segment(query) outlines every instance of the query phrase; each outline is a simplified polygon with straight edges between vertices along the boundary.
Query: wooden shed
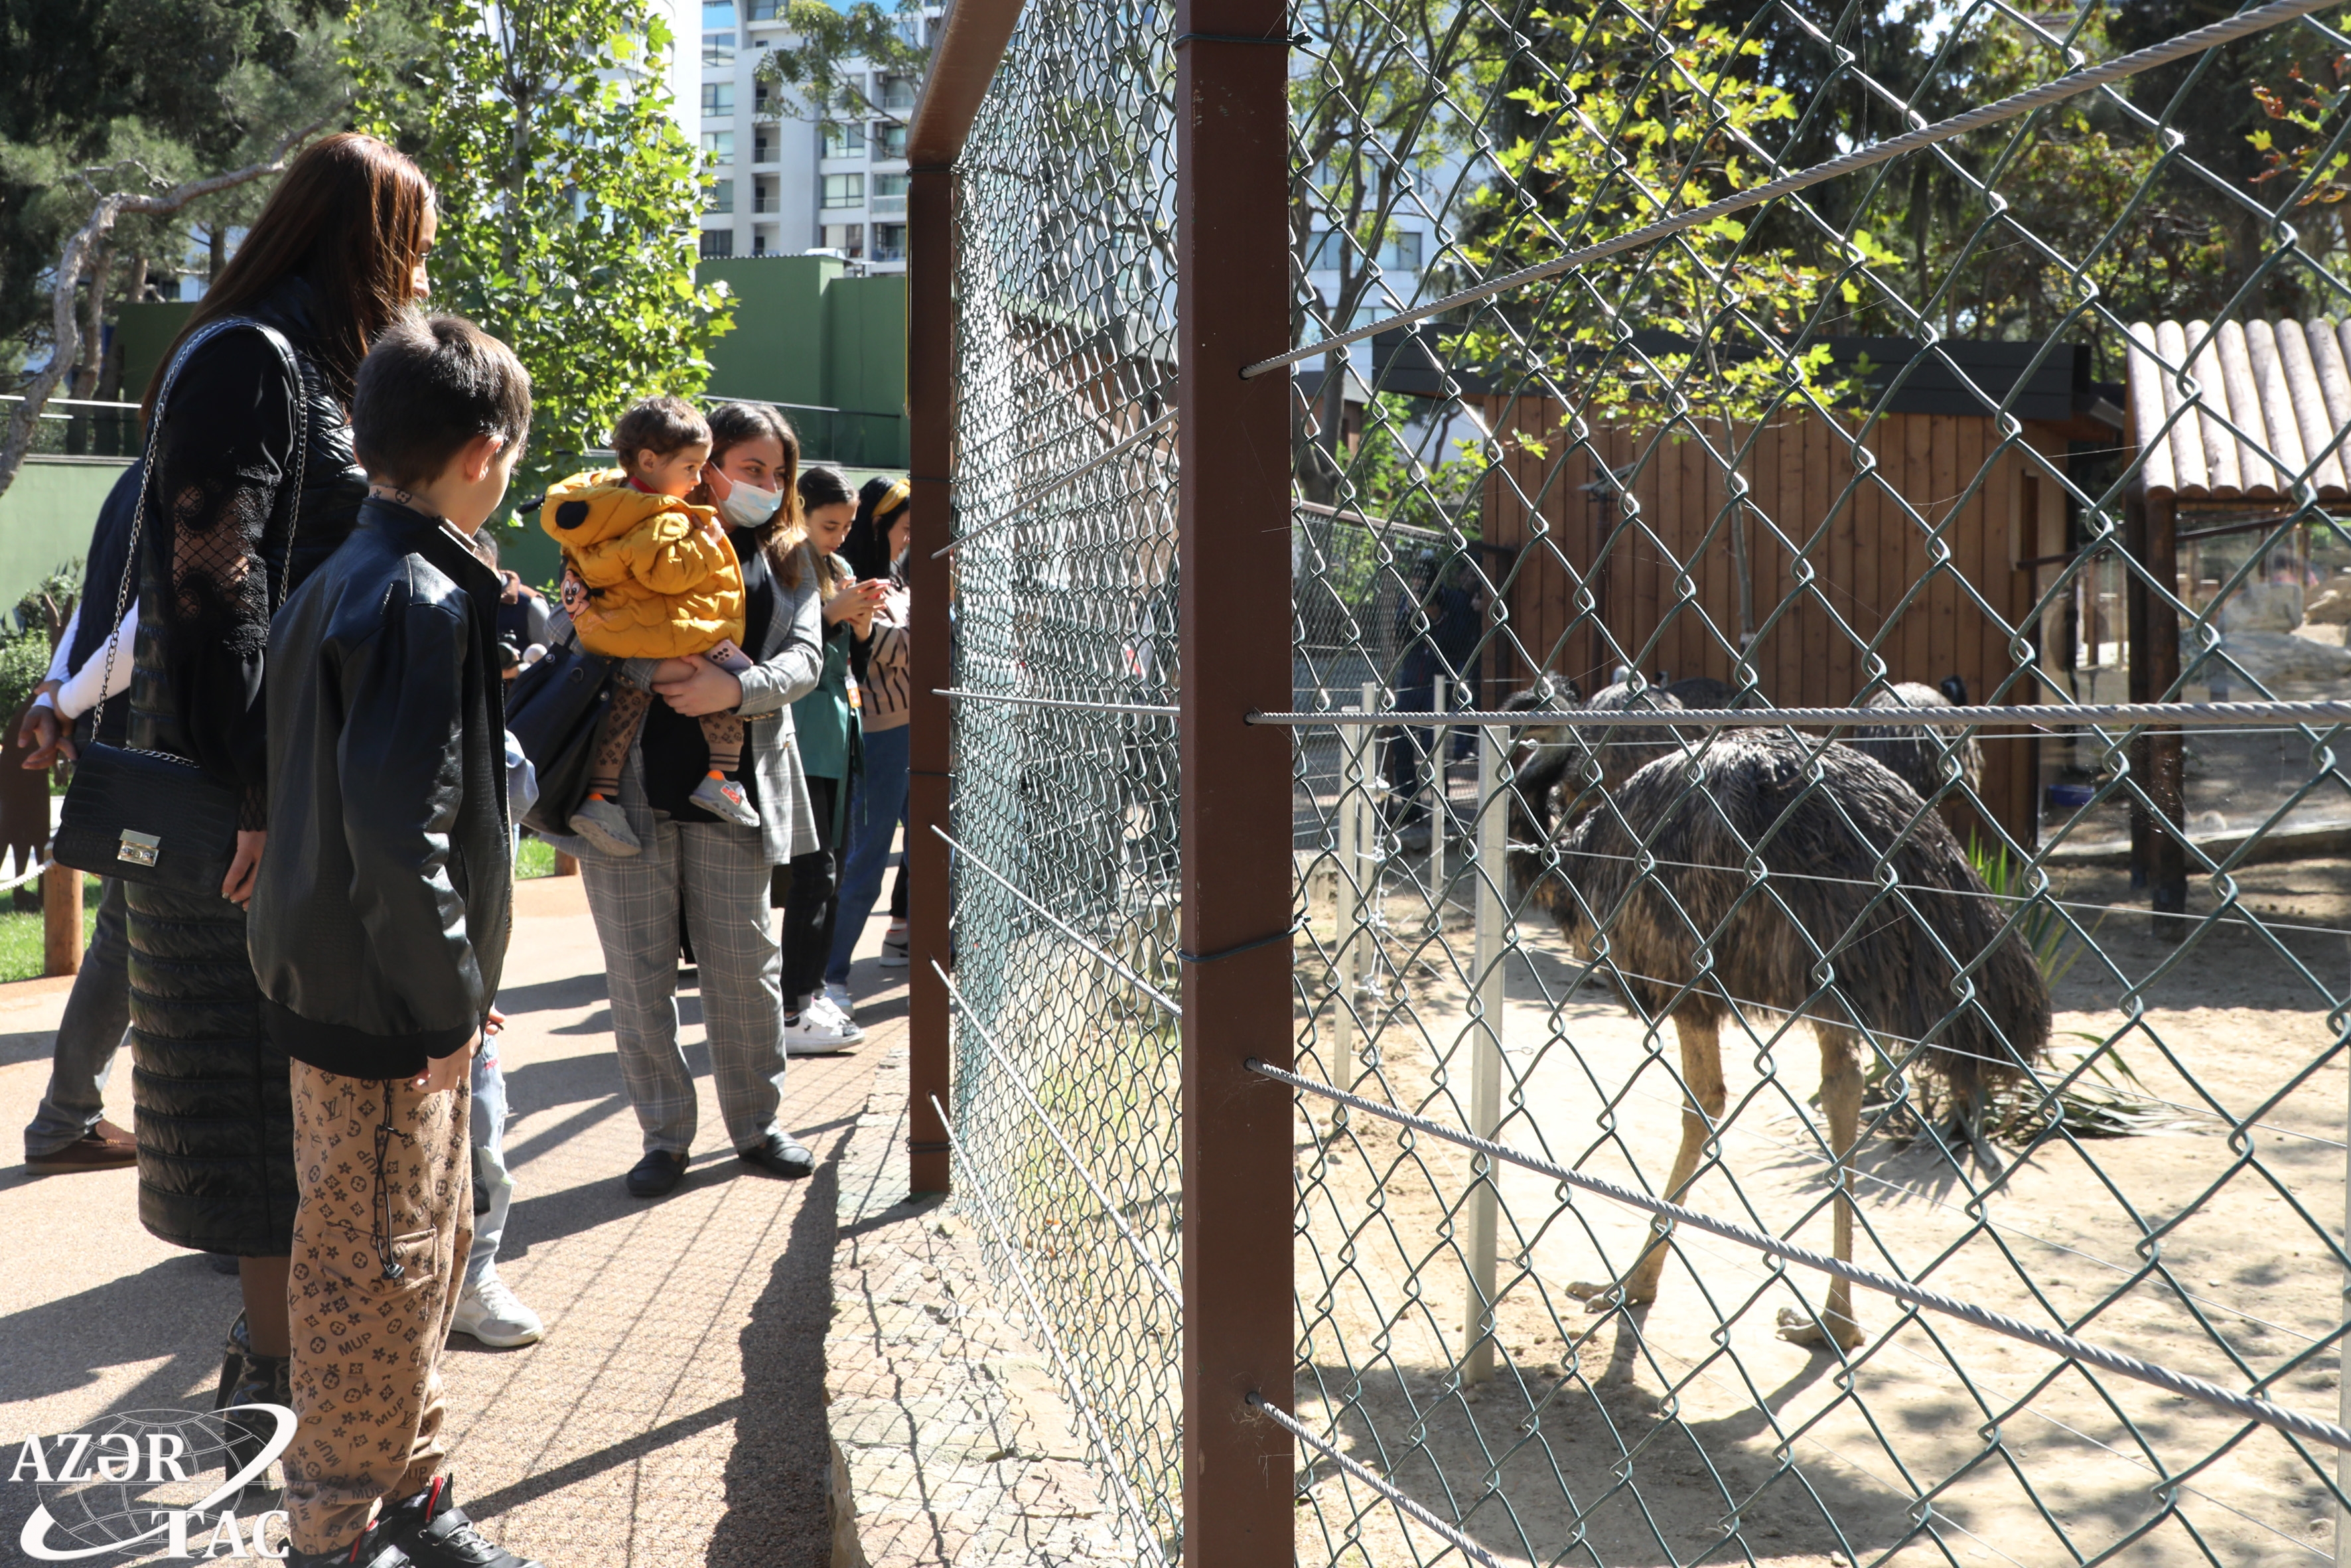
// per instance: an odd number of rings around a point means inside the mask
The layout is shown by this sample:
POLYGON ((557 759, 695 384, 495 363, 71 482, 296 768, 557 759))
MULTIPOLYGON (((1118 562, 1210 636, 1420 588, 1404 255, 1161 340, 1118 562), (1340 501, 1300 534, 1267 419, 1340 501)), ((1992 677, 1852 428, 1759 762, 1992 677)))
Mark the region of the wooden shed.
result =
MULTIPOLYGON (((2178 696, 2182 669, 2179 611, 2149 585, 2168 585, 2179 601, 2206 609, 2201 571, 2182 570, 2181 543, 2272 534, 2299 515, 2351 503, 2351 474, 2341 449, 2351 425, 2351 321, 2200 321, 2134 323, 2127 333, 2126 398, 2137 477, 2126 497, 2126 549, 2137 563, 2128 594, 2130 695, 2135 702, 2178 696)), ((2171 826, 2163 830, 2146 813, 2133 825, 2134 864, 2150 884, 2158 915, 2185 909, 2184 780, 2179 737, 2153 736, 2144 749, 2153 801, 2171 826)))
MULTIPOLYGON (((1851 704, 1876 682, 1962 680, 1972 701, 2031 703, 2046 690, 2019 665, 2009 627, 2040 645, 2032 612, 2051 559, 2062 559, 2068 526, 2063 490, 2046 477, 2065 469, 2070 441, 2112 440, 2119 418, 2087 381, 2087 351, 2069 345, 1947 342, 1929 350, 1895 340, 1845 340, 1834 346, 1839 361, 1894 389, 1870 419, 1787 413, 1756 434, 1742 461, 1719 426, 1573 428, 1554 399, 1463 390, 1506 455, 1482 495, 1483 539, 1517 550, 1507 601, 1513 661, 1489 661, 1494 697, 1546 670, 1592 693, 1624 662, 1654 678, 1711 677, 1734 683, 1742 635, 1764 697, 1779 706, 1851 704), (2007 440, 1991 411, 2004 404, 2021 431, 2007 440), (1731 534, 1744 525, 1745 572, 1731 534)), ((1990 812, 2020 841, 2034 840, 2040 782, 2035 746, 2013 740, 1987 746, 1983 799, 1990 812)), ((1409 354, 1392 347, 1384 390, 1409 390, 1409 354)))

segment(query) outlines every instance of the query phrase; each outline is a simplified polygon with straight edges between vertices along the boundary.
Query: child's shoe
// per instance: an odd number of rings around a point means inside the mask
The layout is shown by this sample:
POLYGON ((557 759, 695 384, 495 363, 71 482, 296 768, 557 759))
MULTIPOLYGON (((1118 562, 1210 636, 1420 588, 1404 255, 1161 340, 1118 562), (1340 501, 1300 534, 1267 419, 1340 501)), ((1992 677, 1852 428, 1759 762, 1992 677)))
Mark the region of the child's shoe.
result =
POLYGON ((544 1568, 535 1561, 527 1562, 479 1535, 466 1513, 454 1504, 448 1473, 436 1476, 424 1491, 383 1509, 375 1524, 415 1568, 544 1568))
POLYGON ((629 826, 621 807, 599 795, 591 793, 569 818, 569 825, 572 831, 602 853, 618 858, 634 857, 642 852, 642 845, 629 826))
POLYGON ((758 827, 762 819, 751 804, 742 785, 716 772, 710 772, 697 786, 688 798, 691 803, 725 821, 745 827, 758 827))

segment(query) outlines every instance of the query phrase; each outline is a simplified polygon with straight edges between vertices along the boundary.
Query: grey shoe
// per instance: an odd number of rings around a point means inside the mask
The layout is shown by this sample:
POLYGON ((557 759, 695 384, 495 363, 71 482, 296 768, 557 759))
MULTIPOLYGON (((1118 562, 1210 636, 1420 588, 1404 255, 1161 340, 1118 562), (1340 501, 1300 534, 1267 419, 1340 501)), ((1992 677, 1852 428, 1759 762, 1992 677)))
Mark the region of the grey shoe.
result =
POLYGON ((712 774, 705 777, 688 797, 691 803, 725 821, 745 827, 758 827, 761 820, 740 783, 712 774))
POLYGON ((642 852, 642 846, 628 824, 624 813, 615 802, 590 796, 573 812, 568 823, 572 831, 602 853, 618 858, 634 857, 642 852))

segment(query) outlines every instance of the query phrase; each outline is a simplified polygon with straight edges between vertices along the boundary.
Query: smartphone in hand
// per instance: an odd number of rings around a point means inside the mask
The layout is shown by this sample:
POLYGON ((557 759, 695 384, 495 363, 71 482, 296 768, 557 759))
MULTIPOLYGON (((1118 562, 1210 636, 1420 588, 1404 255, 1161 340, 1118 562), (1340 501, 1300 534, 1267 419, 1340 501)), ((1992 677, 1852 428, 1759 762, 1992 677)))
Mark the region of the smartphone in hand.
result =
POLYGON ((755 662, 730 639, 721 639, 719 643, 702 655, 708 661, 731 674, 738 675, 754 667, 755 662))

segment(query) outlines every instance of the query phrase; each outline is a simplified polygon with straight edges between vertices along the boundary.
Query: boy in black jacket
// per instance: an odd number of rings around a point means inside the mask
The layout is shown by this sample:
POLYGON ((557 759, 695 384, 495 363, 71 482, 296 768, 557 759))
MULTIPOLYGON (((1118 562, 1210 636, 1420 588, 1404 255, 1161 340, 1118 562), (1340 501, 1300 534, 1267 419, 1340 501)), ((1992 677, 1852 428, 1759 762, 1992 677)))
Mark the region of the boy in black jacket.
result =
POLYGON ((285 1457, 293 1563, 386 1568, 527 1568, 477 1534, 453 1501, 443 1462, 440 1355, 456 1305, 471 1233, 467 1066, 484 1031, 501 1022, 492 1008, 508 935, 511 885, 497 618, 502 585, 471 538, 501 501, 530 417, 528 378, 507 347, 465 320, 442 317, 395 324, 360 366, 353 410, 357 453, 371 481, 355 531, 285 605, 272 627, 267 697, 269 837, 250 909, 249 941, 270 1036, 290 1057, 299 1188, 289 1287, 296 1436, 285 1457))

